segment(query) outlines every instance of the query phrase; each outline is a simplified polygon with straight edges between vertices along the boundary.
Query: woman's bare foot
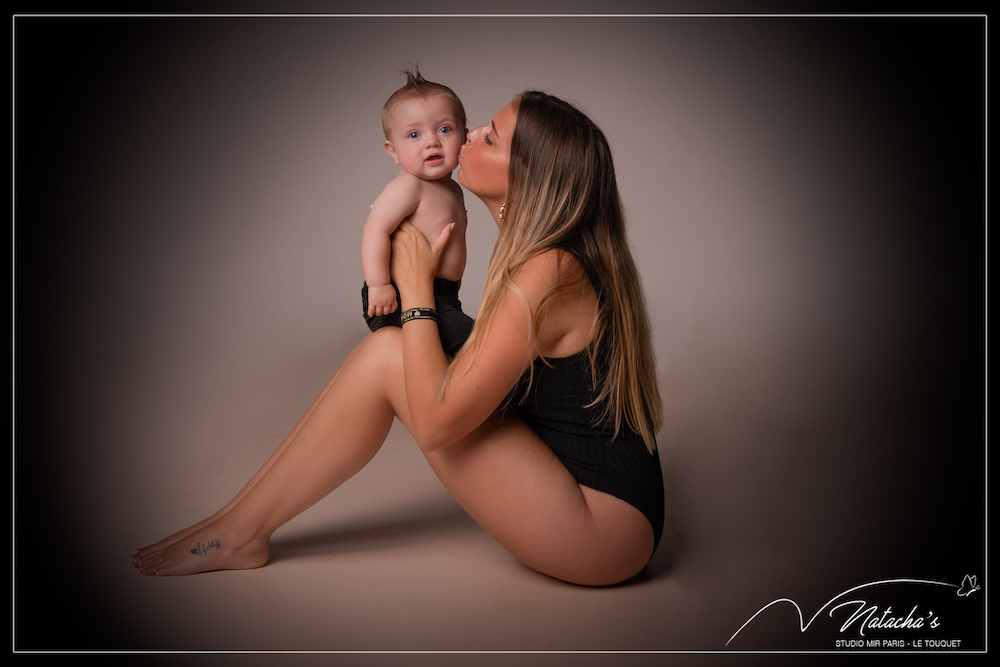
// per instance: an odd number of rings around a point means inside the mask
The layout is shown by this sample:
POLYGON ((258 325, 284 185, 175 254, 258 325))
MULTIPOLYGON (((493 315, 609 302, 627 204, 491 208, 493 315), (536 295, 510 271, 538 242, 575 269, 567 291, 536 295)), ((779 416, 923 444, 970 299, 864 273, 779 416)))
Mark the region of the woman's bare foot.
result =
POLYGON ((187 537, 213 523, 223 516, 229 508, 228 506, 214 515, 200 522, 175 533, 154 544, 138 549, 132 551, 133 563, 139 568, 138 562, 145 557, 153 553, 162 551, 171 545, 187 537))
POLYGON ((200 522, 173 534, 154 544, 132 551, 133 562, 139 567, 139 563, 149 555, 160 552, 220 519, 236 506, 241 499, 249 492, 270 468, 297 434, 303 425, 307 421, 341 373, 342 365, 283 442, 234 499, 213 515, 200 522))
POLYGON ((265 538, 246 540, 238 539, 225 523, 233 523, 222 520, 213 522, 178 539, 164 547, 157 549, 155 545, 144 549, 145 554, 133 556, 133 563, 144 575, 153 576, 185 575, 214 570, 233 569, 251 569, 267 565, 269 555, 269 541, 265 538))

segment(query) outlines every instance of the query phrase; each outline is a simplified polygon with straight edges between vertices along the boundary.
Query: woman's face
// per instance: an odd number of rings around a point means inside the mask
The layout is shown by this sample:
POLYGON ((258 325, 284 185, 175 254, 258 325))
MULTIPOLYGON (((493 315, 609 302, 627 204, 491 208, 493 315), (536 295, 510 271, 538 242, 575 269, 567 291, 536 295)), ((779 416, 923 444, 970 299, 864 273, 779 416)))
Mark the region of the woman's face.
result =
POLYGON ((498 112, 491 123, 469 131, 466 142, 462 147, 459 157, 460 169, 458 175, 458 182, 476 195, 489 207, 492 213, 496 216, 500 207, 507 199, 511 138, 517 120, 513 101, 498 112))

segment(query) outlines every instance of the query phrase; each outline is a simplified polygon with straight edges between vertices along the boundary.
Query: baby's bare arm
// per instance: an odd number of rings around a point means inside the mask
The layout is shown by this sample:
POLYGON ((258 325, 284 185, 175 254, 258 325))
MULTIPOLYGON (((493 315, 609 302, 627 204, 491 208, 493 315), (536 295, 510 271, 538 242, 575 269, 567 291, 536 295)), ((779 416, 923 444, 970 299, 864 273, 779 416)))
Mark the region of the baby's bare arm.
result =
POLYGON ((406 217, 413 213, 420 201, 421 187, 420 180, 406 172, 402 172, 387 185, 376 199, 364 227, 361 248, 361 255, 365 279, 370 288, 388 285, 390 281, 389 262, 391 245, 390 235, 406 217))

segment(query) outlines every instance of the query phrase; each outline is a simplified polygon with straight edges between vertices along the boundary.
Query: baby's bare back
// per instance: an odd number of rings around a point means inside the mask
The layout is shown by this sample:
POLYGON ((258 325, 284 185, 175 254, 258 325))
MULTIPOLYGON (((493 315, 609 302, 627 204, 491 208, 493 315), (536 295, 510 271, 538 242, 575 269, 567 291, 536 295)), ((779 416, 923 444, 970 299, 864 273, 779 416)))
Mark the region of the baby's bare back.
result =
POLYGON ((448 224, 456 223, 448 243, 443 252, 438 273, 439 278, 455 281, 461 280, 466 262, 466 249, 465 236, 467 221, 462 192, 460 186, 451 179, 439 181, 421 181, 420 203, 407 220, 421 231, 429 243, 433 243, 448 224))

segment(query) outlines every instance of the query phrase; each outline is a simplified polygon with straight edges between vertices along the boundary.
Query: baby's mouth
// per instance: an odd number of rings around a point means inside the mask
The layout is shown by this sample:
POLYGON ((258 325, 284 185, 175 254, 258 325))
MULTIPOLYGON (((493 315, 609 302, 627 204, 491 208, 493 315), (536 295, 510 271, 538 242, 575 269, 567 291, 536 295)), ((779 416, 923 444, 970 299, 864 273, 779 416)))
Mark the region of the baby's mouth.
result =
POLYGON ((428 157, 425 161, 432 161, 444 159, 441 155, 436 154, 428 157))

